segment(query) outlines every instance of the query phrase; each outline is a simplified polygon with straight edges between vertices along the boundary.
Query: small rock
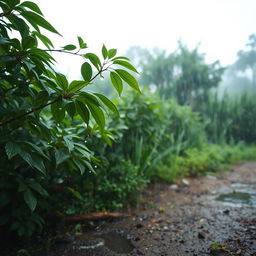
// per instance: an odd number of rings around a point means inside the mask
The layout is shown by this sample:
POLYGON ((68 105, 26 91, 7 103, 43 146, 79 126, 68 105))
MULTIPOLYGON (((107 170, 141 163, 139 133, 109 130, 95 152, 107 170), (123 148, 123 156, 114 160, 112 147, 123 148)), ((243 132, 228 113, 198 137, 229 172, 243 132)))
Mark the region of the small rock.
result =
POLYGON ((189 186, 190 184, 188 180, 186 179, 182 179, 182 183, 186 186, 189 186))
POLYGON ((240 248, 236 253, 237 255, 241 254, 242 250, 240 248))
POLYGON ((231 211, 227 209, 222 212, 225 214, 229 214, 230 212, 231 211))
POLYGON ((143 224, 139 223, 136 225, 136 228, 142 228, 143 226, 143 224))
POLYGON ((199 220, 199 224, 200 223, 202 224, 206 222, 206 219, 202 218, 199 220))
POLYGON ((212 175, 206 175, 206 176, 208 179, 217 180, 217 177, 212 175))
POLYGON ((201 232, 198 232, 198 238, 201 239, 205 239, 205 235, 201 232))
POLYGON ((165 231, 169 230, 170 229, 166 226, 164 226, 163 229, 165 231))
POLYGON ((177 190, 178 189, 178 185, 177 184, 173 184, 168 187, 173 190, 177 190))

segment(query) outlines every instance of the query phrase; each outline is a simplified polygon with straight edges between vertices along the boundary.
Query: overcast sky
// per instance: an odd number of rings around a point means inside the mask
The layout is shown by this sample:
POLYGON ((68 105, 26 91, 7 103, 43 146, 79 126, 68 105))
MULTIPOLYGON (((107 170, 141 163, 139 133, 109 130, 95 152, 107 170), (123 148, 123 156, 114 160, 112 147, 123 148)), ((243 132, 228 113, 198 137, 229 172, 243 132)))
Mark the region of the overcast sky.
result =
POLYGON ((131 0, 127 1, 121 0, 75 0, 71 1, 49 0, 36 0, 46 17, 64 37, 63 39, 55 39, 56 46, 62 46, 68 43, 75 43, 77 34, 82 36, 88 44, 90 48, 99 53, 103 43, 109 48, 118 48, 120 53, 124 53, 131 45, 138 45, 149 48, 157 47, 166 49, 170 52, 176 48, 178 39, 180 39, 191 48, 201 42, 200 51, 206 53, 207 61, 212 62, 216 60, 220 60, 222 65, 228 65, 235 61, 237 51, 243 48, 247 41, 249 35, 256 32, 256 0, 159 0, 155 1, 147 0, 131 0))

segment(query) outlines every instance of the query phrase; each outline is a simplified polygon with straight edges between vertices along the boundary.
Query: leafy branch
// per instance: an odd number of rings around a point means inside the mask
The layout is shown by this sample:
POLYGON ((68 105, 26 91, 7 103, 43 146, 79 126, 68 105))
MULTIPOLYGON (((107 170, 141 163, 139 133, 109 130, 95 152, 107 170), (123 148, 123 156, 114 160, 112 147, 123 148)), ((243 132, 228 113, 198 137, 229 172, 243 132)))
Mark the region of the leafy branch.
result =
POLYGON ((34 108, 31 110, 22 114, 11 118, 3 122, 0 122, 0 127, 3 126, 7 125, 24 117, 32 113, 42 109, 48 106, 61 100, 61 98, 58 98, 54 100, 45 104, 41 105, 38 107, 34 108))

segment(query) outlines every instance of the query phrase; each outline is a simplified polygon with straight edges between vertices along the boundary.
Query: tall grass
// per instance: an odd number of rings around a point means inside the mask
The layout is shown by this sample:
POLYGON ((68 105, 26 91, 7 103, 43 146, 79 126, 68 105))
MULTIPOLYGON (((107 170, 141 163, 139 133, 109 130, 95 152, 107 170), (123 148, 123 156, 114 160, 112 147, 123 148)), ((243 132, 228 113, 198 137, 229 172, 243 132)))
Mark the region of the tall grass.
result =
POLYGON ((256 106, 255 95, 244 93, 243 95, 234 97, 225 94, 222 98, 218 98, 217 94, 213 94, 208 97, 208 101, 204 102, 197 106, 196 110, 200 113, 204 122, 205 126, 205 130, 207 135, 208 141, 215 143, 221 143, 244 142, 250 144, 254 144, 256 141, 256 106))

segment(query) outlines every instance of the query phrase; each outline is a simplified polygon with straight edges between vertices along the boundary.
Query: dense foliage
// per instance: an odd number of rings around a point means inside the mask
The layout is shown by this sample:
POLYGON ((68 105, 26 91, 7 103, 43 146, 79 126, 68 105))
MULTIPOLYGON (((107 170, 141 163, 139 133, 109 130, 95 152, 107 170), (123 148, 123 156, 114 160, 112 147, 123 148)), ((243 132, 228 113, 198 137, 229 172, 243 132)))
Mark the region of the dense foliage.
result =
MULTIPOLYGON (((108 98, 101 94, 86 90, 86 86, 94 82, 96 77, 102 76, 103 72, 109 71, 112 84, 120 96, 121 95, 124 82, 139 92, 138 82, 127 70, 137 72, 126 57, 116 56, 117 50, 113 49, 108 50, 103 44, 101 57, 88 51, 88 46, 81 37, 77 36, 77 45, 68 44, 58 49, 54 48, 52 41, 42 33, 43 29, 56 34, 60 34, 44 17, 38 5, 29 1, 21 2, 17 0, 6 0, 0 2, 0 55, 0 135, 0 173, 1 177, 0 188, 0 205, 1 209, 0 218, 0 226, 4 229, 15 231, 21 236, 29 236, 44 225, 43 214, 58 209, 58 198, 54 194, 60 183, 72 176, 82 178, 85 172, 95 172, 95 166, 99 164, 99 160, 95 157, 93 152, 86 144, 86 138, 92 133, 99 133, 107 142, 111 141, 105 131, 105 112, 111 111, 118 115, 116 107, 108 98), (65 54, 71 54, 84 60, 81 69, 81 80, 70 81, 62 74, 55 71, 54 67, 55 61, 51 54, 56 51, 65 54)), ((70 195, 79 197, 77 192, 70 186, 67 191, 70 195)))

